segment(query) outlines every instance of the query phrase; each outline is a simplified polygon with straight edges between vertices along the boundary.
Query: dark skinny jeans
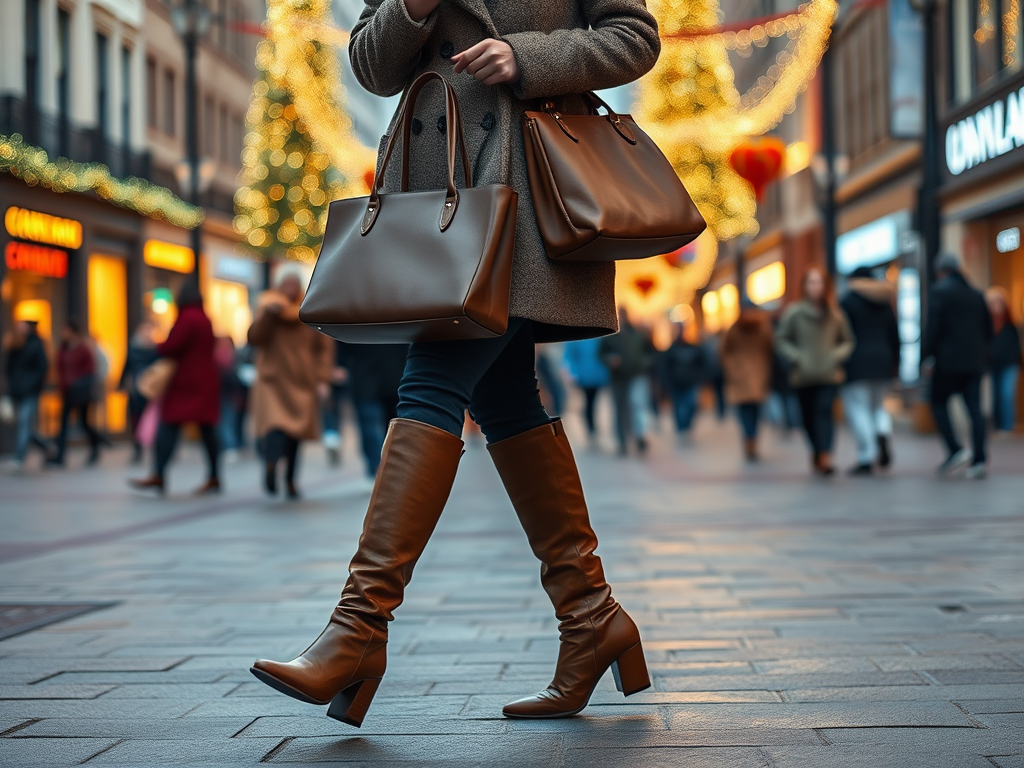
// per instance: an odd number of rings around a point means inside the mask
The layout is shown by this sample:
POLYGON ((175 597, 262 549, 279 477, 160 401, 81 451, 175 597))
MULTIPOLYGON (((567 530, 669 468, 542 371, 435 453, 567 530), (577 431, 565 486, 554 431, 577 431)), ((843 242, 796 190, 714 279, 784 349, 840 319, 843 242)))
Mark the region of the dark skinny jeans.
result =
POLYGON ((551 422, 541 401, 535 369, 535 345, 532 322, 513 317, 506 333, 498 338, 416 343, 411 345, 399 391, 398 417, 427 423, 461 438, 466 409, 491 443, 512 437, 551 422))
POLYGON ((931 385, 931 407, 936 427, 942 437, 950 456, 959 451, 961 446, 953 427, 948 408, 948 402, 955 393, 962 396, 970 417, 972 432, 973 464, 983 464, 986 460, 986 427, 980 404, 982 375, 978 374, 962 374, 937 371, 933 374, 931 385))
POLYGON ((804 428, 814 454, 831 452, 834 441, 834 405, 838 390, 836 385, 825 384, 793 388, 800 404, 804 428))

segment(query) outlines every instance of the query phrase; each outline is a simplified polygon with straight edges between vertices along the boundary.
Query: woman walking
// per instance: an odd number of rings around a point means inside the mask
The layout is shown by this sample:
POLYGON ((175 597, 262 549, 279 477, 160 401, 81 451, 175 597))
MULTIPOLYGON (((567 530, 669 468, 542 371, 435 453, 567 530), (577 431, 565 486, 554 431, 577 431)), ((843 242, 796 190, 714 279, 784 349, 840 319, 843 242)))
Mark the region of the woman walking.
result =
POLYGON ((172 459, 184 423, 198 424, 206 454, 208 474, 207 481, 195 491, 195 496, 219 492, 219 448, 216 431, 219 418, 220 381, 214 357, 215 339, 211 323, 204 311, 198 284, 193 280, 188 280, 179 291, 177 298, 178 316, 166 340, 156 346, 157 356, 175 361, 176 367, 161 401, 160 420, 154 449, 154 471, 148 478, 130 481, 132 487, 141 490, 154 490, 161 494, 165 491, 165 470, 172 459))
MULTIPOLYGON (((253 674, 277 690, 309 703, 332 703, 328 715, 359 726, 385 669, 387 626, 447 500, 463 448, 460 437, 467 407, 487 438, 489 451, 541 567, 541 580, 560 621, 561 646, 552 683, 543 691, 505 706, 506 717, 550 718, 581 712, 602 674, 614 666, 618 688, 628 695, 650 685, 637 627, 615 600, 605 580, 577 469, 561 423, 548 417, 540 401, 535 371, 535 342, 594 337, 615 331, 614 265, 606 263, 556 263, 546 258, 530 198, 521 130, 523 111, 550 98, 566 113, 587 113, 580 92, 631 82, 654 66, 660 46, 656 24, 641 0, 531 0, 460 3, 436 0, 369 0, 351 35, 349 50, 354 72, 363 86, 380 95, 396 94, 426 70, 438 71, 451 80, 463 109, 469 152, 478 184, 509 183, 519 195, 509 328, 501 338, 412 344, 399 393, 398 417, 390 426, 358 549, 349 566, 350 575, 326 629, 294 662, 256 661, 253 674)), ((434 100, 421 98, 411 140, 411 189, 443 187, 444 119, 437 83, 431 85, 434 100)), ((385 176, 386 189, 399 189, 401 170, 394 165, 385 176)))
POLYGON ((248 343, 257 349, 256 366, 257 376, 251 392, 255 434, 263 440, 265 490, 270 496, 277 494, 278 466, 284 459, 286 492, 288 499, 299 499, 296 481, 300 440, 317 439, 319 432, 319 402, 328 396, 334 361, 334 344, 327 336, 321 335, 299 320, 298 313, 303 294, 302 286, 296 274, 289 272, 279 279, 275 290, 267 291, 260 297, 256 318, 248 332, 248 343))
POLYGON ((771 324, 766 313, 752 304, 747 304, 742 308, 739 318, 724 335, 720 356, 725 380, 725 394, 727 401, 735 406, 743 435, 744 457, 749 462, 758 462, 757 439, 762 406, 770 394, 774 359, 773 334, 771 324))
POLYGON ((56 454, 46 461, 48 465, 63 466, 64 462, 71 415, 76 415, 82 429, 86 434, 90 449, 87 463, 90 467, 99 461, 102 438, 91 422, 91 417, 97 376, 96 359, 91 342, 78 322, 73 319, 67 322, 62 332, 62 341, 57 357, 57 367, 62 403, 60 430, 57 439, 56 454))
POLYGON ((992 385, 993 418, 995 430, 1009 433, 1013 431, 1016 425, 1016 412, 1017 386, 1022 359, 1021 337, 1014 323, 1007 292, 1003 288, 996 286, 987 290, 985 296, 992 319, 994 334, 991 346, 990 359, 990 369, 992 385))
POLYGON ((790 380, 800 403, 804 426, 812 451, 812 468, 818 475, 827 476, 834 473, 831 456, 834 439, 833 409, 839 386, 845 379, 844 364, 853 352, 854 340, 846 315, 836 304, 832 287, 826 274, 820 267, 811 267, 806 273, 802 282, 802 299, 786 309, 776 331, 775 342, 780 355, 791 364, 790 380))

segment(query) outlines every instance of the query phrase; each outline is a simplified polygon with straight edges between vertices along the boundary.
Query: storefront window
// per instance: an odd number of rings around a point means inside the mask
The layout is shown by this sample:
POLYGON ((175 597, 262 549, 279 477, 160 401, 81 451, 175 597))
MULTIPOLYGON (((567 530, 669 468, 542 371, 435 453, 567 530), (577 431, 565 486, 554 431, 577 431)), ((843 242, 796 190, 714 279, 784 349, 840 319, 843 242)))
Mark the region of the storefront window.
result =
POLYGON ((997 73, 1000 68, 999 55, 1000 37, 998 33, 997 14, 999 0, 978 0, 975 9, 975 16, 973 24, 975 87, 980 88, 986 85, 997 73))
POLYGON ((1002 63, 1004 67, 1012 71, 1018 71, 1022 65, 1022 33, 1024 29, 1020 13, 1020 0, 1002 0, 1001 28, 1002 36, 1002 63))
POLYGON ((92 254, 88 261, 88 309, 89 331, 106 361, 106 384, 107 394, 99 415, 100 422, 109 432, 118 433, 126 428, 126 405, 124 393, 117 391, 117 385, 126 360, 128 335, 127 320, 127 270, 125 260, 116 257, 92 254))
POLYGON ((951 97, 955 102, 967 101, 972 94, 988 86, 998 77, 1021 69, 1024 56, 1020 7, 1022 0, 952 0, 949 7, 950 48, 952 60, 951 97))
POLYGON ((217 279, 210 279, 204 298, 205 308, 211 320, 215 334, 219 337, 230 337, 237 348, 247 344, 247 333, 252 321, 248 288, 240 283, 217 279))

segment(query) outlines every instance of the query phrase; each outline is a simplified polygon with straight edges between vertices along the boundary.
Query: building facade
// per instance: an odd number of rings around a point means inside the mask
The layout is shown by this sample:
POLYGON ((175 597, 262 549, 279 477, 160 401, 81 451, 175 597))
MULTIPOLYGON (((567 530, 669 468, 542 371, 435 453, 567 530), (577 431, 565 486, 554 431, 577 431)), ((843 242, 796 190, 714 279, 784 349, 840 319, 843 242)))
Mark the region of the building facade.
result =
MULTIPOLYGON (((0 4, 0 137, 16 155, 9 173, 0 171, 0 212, 5 216, 0 241, 5 257, 0 269, 0 322, 5 332, 17 319, 34 319, 52 353, 58 347, 61 326, 72 317, 86 326, 107 359, 107 396, 96 411, 100 425, 115 435, 126 430, 124 394, 117 389, 132 331, 142 320, 153 320, 165 332, 174 318, 173 294, 194 264, 187 227, 195 212, 175 195, 186 197, 178 181, 185 153, 184 47, 170 20, 171 0, 8 0, 0 4), (37 149, 64 171, 47 180, 37 149), (99 182, 74 185, 87 177, 99 182)), ((241 340, 251 317, 252 294, 263 285, 263 269, 235 252, 237 238, 232 229, 233 197, 245 127, 244 118, 255 76, 254 49, 265 6, 258 0, 211 0, 209 7, 218 17, 200 48, 198 63, 200 143, 205 178, 200 201, 205 209, 200 277, 217 332, 241 340)), ((41 426, 44 432, 56 431, 60 398, 49 388, 42 401, 41 426)), ((10 447, 9 428, 0 428, 0 452, 10 447)))

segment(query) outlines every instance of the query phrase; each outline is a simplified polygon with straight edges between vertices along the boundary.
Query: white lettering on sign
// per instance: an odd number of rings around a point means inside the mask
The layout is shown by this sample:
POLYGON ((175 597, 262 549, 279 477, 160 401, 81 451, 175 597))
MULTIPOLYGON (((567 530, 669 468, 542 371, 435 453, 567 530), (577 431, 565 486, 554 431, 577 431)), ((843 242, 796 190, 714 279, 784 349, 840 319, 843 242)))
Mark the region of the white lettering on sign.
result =
POLYGON ((1006 253, 1017 250, 1020 246, 1020 229, 1017 227, 1012 227, 999 232, 996 237, 996 246, 999 253, 1006 253))
POLYGON ((949 172, 955 176, 986 161, 1005 154, 1017 147, 1024 146, 1024 87, 1018 92, 1011 92, 1006 98, 986 106, 973 115, 950 125, 946 132, 946 162, 949 172))

